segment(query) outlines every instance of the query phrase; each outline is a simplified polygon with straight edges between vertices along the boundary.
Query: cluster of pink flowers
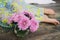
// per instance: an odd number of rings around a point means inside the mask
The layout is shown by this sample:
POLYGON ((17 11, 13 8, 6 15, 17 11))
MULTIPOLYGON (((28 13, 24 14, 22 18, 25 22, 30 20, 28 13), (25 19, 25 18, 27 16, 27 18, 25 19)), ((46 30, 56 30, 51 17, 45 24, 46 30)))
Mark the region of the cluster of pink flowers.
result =
POLYGON ((18 22, 17 23, 19 30, 23 30, 23 31, 28 29, 32 32, 34 32, 38 29, 39 25, 38 20, 37 22, 35 18, 33 14, 32 16, 32 13, 27 12, 23 11, 25 12, 14 13, 9 19, 8 24, 11 24, 14 20, 14 22, 18 22))

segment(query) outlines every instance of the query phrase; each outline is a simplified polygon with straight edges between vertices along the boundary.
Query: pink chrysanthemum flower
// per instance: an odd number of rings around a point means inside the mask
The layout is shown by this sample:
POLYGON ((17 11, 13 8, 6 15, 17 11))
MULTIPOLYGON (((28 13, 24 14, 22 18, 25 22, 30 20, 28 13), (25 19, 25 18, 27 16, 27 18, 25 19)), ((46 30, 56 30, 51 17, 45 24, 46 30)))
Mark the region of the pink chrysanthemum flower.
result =
POLYGON ((19 30, 27 30, 29 28, 31 32, 34 32, 38 29, 39 25, 38 21, 36 21, 34 15, 28 12, 25 12, 25 11, 21 13, 14 13, 9 19, 9 23, 8 21, 9 24, 13 22, 17 22, 17 23, 19 30))
POLYGON ((13 20, 16 15, 16 13, 15 13, 13 14, 12 15, 12 16, 8 18, 8 24, 11 24, 13 20))
POLYGON ((30 22, 28 18, 27 17, 23 17, 18 23, 18 26, 19 30, 27 30, 28 27, 29 29, 30 23, 30 22))
POLYGON ((33 17, 34 19, 34 15, 31 13, 25 11, 21 13, 23 14, 31 20, 33 17))
POLYGON ((24 18, 24 15, 23 14, 19 14, 15 13, 7 20, 9 20, 8 23, 9 24, 13 22, 14 21, 15 22, 19 22, 20 21, 23 16, 24 18))
POLYGON ((13 19, 14 22, 18 22, 22 17, 21 15, 23 14, 19 15, 21 14, 17 14, 13 19))
POLYGON ((31 21, 30 31, 33 32, 34 32, 38 29, 39 25, 39 24, 35 19, 31 19, 30 23, 31 21))

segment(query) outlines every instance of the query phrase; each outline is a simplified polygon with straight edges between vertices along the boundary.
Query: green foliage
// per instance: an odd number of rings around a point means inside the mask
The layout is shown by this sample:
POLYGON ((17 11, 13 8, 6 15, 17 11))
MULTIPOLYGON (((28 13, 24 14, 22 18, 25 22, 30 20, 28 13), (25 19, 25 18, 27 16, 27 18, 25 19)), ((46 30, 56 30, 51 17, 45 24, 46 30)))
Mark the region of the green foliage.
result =
POLYGON ((14 31, 17 36, 22 38, 26 36, 29 32, 29 30, 25 30, 25 31, 20 30, 16 27, 14 30, 14 31))
POLYGON ((0 21, 0 26, 3 27, 7 28, 11 28, 11 26, 7 24, 0 21))
POLYGON ((6 31, 7 32, 11 30, 12 32, 13 28, 12 25, 8 25, 7 23, 4 23, 0 21, 0 27, 2 27, 4 31, 6 31))
POLYGON ((4 30, 8 32, 9 31, 13 31, 17 36, 22 38, 26 36, 29 32, 29 30, 28 29, 24 31, 20 30, 19 29, 17 25, 18 24, 11 23, 13 24, 8 25, 7 23, 4 23, 0 21, 0 25, 3 29, 4 30))

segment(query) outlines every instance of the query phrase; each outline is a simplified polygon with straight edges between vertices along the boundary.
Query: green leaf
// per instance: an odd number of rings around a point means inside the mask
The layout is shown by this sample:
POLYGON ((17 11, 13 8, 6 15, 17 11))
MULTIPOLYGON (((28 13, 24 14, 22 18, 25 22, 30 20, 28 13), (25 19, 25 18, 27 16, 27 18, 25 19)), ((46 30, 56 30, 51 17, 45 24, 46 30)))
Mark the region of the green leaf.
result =
POLYGON ((11 28, 11 26, 7 24, 0 21, 0 26, 2 27, 11 28))
POLYGON ((15 31, 15 34, 19 37, 26 37, 24 36, 28 35, 29 31, 27 30, 24 31, 20 30, 16 27, 14 31, 15 31))
POLYGON ((12 30, 12 26, 9 25, 0 21, 0 27, 2 27, 5 32, 7 32, 11 30, 12 30))

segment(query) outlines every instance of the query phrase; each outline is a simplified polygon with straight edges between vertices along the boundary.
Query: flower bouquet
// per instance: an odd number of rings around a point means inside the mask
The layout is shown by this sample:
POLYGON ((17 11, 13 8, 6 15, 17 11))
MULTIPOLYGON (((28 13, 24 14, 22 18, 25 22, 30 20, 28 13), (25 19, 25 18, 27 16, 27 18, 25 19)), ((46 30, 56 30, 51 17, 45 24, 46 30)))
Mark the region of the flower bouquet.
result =
POLYGON ((38 22, 35 18, 33 14, 25 11, 23 12, 13 13, 13 15, 12 16, 8 18, 8 22, 6 23, 0 22, 0 24, 2 27, 3 28, 7 30, 8 28, 8 30, 12 30, 17 36, 21 37, 25 37, 29 32, 33 32, 37 31, 38 27, 39 27, 39 23, 38 22))

